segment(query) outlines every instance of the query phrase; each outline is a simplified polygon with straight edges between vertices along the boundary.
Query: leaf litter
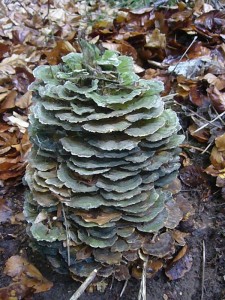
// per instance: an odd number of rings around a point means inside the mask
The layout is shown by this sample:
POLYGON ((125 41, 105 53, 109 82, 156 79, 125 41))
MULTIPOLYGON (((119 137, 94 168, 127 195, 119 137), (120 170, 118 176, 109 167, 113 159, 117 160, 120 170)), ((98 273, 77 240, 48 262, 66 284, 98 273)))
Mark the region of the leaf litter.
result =
MULTIPOLYGON (((206 173, 216 177, 216 185, 220 188, 225 189, 224 170, 224 114, 225 109, 224 90, 224 57, 225 51, 223 26, 217 26, 224 23, 224 13, 201 1, 197 1, 192 8, 185 4, 159 9, 146 8, 139 12, 123 9, 118 12, 114 9, 109 10, 110 18, 105 21, 92 22, 102 9, 103 15, 108 6, 104 2, 91 7, 86 4, 78 5, 71 5, 70 1, 61 2, 57 1, 54 6, 50 5, 45 1, 31 3, 27 1, 29 5, 18 3, 1 4, 4 18, 0 23, 0 81, 2 85, 0 92, 0 128, 1 132, 0 145, 0 170, 1 193, 5 193, 10 186, 19 184, 23 175, 27 156, 30 146, 27 135, 27 115, 30 104, 31 94, 26 89, 33 80, 32 70, 39 64, 56 64, 60 62, 62 56, 70 52, 77 52, 79 48, 75 39, 81 29, 85 29, 88 38, 106 48, 116 50, 124 54, 132 56, 139 67, 138 72, 147 79, 160 78, 165 84, 164 96, 175 92, 175 107, 188 121, 188 131, 193 139, 189 144, 194 146, 187 153, 192 156, 198 147, 211 152, 210 160, 211 164, 205 169, 206 173), (90 18, 87 23, 87 11, 91 8, 90 18), (198 38, 192 43, 195 37, 198 38)), ((183 183, 192 188, 188 178, 192 180, 202 178, 203 169, 199 172, 194 166, 184 170, 181 179, 183 183)), ((3 222, 9 221, 12 216, 10 210, 2 199, 0 209, 0 217, 3 222)), ((189 219, 189 212, 193 213, 193 208, 181 201, 180 205, 186 212, 185 217, 189 219)), ((176 261, 184 264, 181 269, 191 262, 185 255, 176 261)), ((20 290, 21 295, 30 295, 34 291, 32 286, 30 290, 20 290)), ((208 187, 208 197, 211 193, 208 181, 203 180, 204 187, 208 187)), ((16 282, 13 290, 19 288, 16 282)), ((180 277, 184 275, 181 270, 180 277)), ((170 275, 175 279, 176 275, 170 275)))

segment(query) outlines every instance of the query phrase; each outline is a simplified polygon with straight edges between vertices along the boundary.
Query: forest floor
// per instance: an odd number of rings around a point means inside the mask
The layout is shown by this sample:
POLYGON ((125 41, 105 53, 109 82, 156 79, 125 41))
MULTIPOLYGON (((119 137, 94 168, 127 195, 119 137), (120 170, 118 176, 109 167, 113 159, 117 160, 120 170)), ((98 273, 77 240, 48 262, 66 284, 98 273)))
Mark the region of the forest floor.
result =
MULTIPOLYGON (((188 217, 182 221, 176 229, 183 233, 187 233, 185 240, 187 245, 189 261, 179 260, 174 272, 180 274, 179 279, 169 280, 163 269, 152 278, 147 280, 147 300, 225 300, 225 145, 225 17, 223 1, 187 1, 193 4, 188 5, 181 1, 174 6, 178 1, 139 1, 156 5, 135 12, 126 8, 118 9, 116 5, 109 6, 106 1, 97 1, 99 5, 91 4, 96 1, 75 1, 77 5, 71 5, 71 0, 61 1, 0 1, 0 10, 0 165, 0 289, 0 300, 69 300, 80 284, 76 282, 68 275, 55 273, 44 256, 32 250, 23 214, 23 207, 25 186, 18 185, 23 175, 28 151, 30 146, 27 133, 28 121, 27 117, 32 95, 27 88, 34 79, 32 72, 35 67, 44 64, 56 65, 60 62, 62 56, 71 52, 80 51, 77 38, 84 37, 103 48, 114 50, 133 57, 139 76, 148 79, 158 79, 164 82, 165 88, 164 96, 175 94, 172 104, 178 114, 186 140, 182 146, 180 178, 182 189, 176 196, 177 201, 186 205, 188 217), (30 262, 25 278, 17 269, 12 283, 12 263, 9 267, 9 259, 19 255, 30 262), (19 276, 30 286, 25 292, 17 283, 19 276), (39 283, 36 294, 32 288, 32 284, 38 277, 39 283), (162 7, 155 7, 158 2, 163 2, 162 7), (41 272, 34 270, 33 265, 41 272), (175 67, 171 72, 170 66, 175 67), (1 135, 5 137, 2 142, 1 135)), ((135 279, 130 279, 122 297, 119 297, 125 283, 116 281, 110 282, 104 292, 85 293, 79 298, 83 300, 117 300, 137 300, 141 282, 135 279)), ((139 2, 122 0, 122 4, 139 2)), ((22 267, 14 265, 18 269, 22 267)))

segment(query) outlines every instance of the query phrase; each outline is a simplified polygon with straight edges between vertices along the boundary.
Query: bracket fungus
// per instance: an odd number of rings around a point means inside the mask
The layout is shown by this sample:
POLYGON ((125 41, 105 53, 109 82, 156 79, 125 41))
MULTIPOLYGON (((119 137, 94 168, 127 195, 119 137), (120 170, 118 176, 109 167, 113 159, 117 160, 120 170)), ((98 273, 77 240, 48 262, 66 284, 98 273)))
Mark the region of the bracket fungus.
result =
POLYGON ((145 80, 136 75, 132 58, 107 50, 102 55, 97 48, 81 40, 83 53, 71 53, 63 57, 61 64, 54 66, 39 66, 34 71, 35 81, 30 88, 33 92, 33 105, 31 110, 29 134, 32 146, 25 178, 29 189, 25 200, 24 213, 29 224, 29 233, 37 243, 37 248, 42 250, 53 264, 59 268, 66 266, 77 280, 87 277, 94 269, 98 269, 98 278, 114 275, 119 280, 125 280, 135 273, 132 269, 140 265, 144 255, 152 260, 170 256, 174 251, 174 241, 170 230, 176 227, 182 217, 182 213, 177 206, 170 192, 164 187, 176 178, 179 167, 179 145, 183 140, 183 136, 178 134, 180 127, 176 113, 170 109, 165 109, 160 93, 163 89, 163 85, 160 81, 145 80))

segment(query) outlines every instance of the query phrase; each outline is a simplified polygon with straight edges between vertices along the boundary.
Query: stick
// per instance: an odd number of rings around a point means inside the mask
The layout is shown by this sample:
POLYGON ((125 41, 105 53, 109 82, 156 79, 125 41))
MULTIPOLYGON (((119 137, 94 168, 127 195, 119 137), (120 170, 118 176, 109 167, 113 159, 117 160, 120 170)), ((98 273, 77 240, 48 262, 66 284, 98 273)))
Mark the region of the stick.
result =
POLYGON ((221 116, 213 106, 212 107, 212 108, 216 114, 218 116, 219 116, 220 121, 225 125, 225 123, 223 119, 222 120, 221 116))
MULTIPOLYGON (((189 108, 187 106, 186 109, 190 111, 193 115, 195 115, 200 119, 208 123, 210 122, 210 121, 201 116, 189 108)), ((175 100, 176 104, 180 106, 184 106, 183 105, 175 100)), ((219 126, 216 124, 213 125, 216 127, 221 128, 221 126, 219 126)))
POLYGON ((193 132, 195 133, 201 130, 206 127, 210 124, 211 124, 218 119, 220 119, 225 113, 225 111, 223 112, 217 116, 217 117, 210 121, 208 121, 208 124, 205 124, 193 132))
POLYGON ((45 17, 42 19, 44 20, 48 17, 50 10, 50 0, 48 0, 47 7, 47 13, 45 17))
POLYGON ((178 146, 182 148, 187 148, 196 150, 201 152, 204 151, 204 152, 205 153, 212 154, 208 151, 205 151, 207 149, 204 150, 202 148, 189 145, 185 144, 182 144, 178 146))
POLYGON ((213 143, 212 141, 209 145, 208 143, 208 145, 201 154, 203 154, 207 152, 207 151, 213 143))
POLYGON ((70 253, 70 234, 69 225, 67 221, 65 212, 63 204, 62 205, 62 209, 64 220, 65 225, 66 229, 67 246, 67 252, 68 262, 68 266, 72 265, 71 264, 70 253))
POLYGON ((186 50, 180 58, 177 64, 176 63, 174 70, 173 68, 173 73, 177 67, 179 63, 187 53, 195 41, 196 41, 197 37, 198 36, 195 36, 188 48, 186 50))
POLYGON ((205 273, 205 243, 203 239, 202 245, 203 249, 202 247, 202 257, 203 255, 202 262, 202 275, 201 290, 201 300, 203 300, 204 296, 204 289, 205 273))
POLYGON ((73 295, 70 299, 71 300, 76 300, 83 294, 86 289, 95 278, 97 274, 98 270, 96 269, 94 269, 86 279, 81 285, 78 289, 73 295))
POLYGON ((167 65, 162 65, 164 64, 151 60, 147 60, 149 64, 154 66, 160 69, 166 69, 167 67, 167 65))
POLYGON ((173 99, 173 97, 178 95, 178 93, 173 93, 175 94, 170 94, 166 96, 161 97, 161 99, 165 101, 173 99))
POLYGON ((146 283, 146 279, 147 263, 149 261, 145 260, 147 261, 144 261, 143 266, 142 278, 139 292, 138 299, 139 300, 147 300, 146 283))
POLYGON ((113 285, 115 277, 115 274, 113 272, 112 279, 110 287, 110 290, 112 290, 113 285))
POLYGON ((127 279, 124 284, 123 288, 120 294, 120 298, 121 298, 127 286, 128 280, 129 279, 127 279))

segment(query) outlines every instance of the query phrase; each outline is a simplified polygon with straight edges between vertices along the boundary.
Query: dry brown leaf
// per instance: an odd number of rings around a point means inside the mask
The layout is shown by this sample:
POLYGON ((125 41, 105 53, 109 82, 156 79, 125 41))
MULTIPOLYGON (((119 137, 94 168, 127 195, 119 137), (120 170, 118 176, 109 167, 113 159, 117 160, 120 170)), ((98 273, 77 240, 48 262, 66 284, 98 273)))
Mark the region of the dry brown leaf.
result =
POLYGON ((180 170, 180 178, 183 183, 188 186, 192 187, 196 187, 202 184, 208 183, 208 180, 207 176, 202 168, 198 166, 194 165, 190 165, 190 166, 185 167, 180 170))
POLYGON ((215 10, 205 13, 201 14, 194 22, 196 29, 199 33, 208 37, 212 40, 212 38, 215 42, 219 36, 225 32, 224 30, 225 20, 225 15, 224 11, 215 10))
POLYGON ((131 46, 128 42, 124 41, 116 41, 115 39, 114 43, 110 42, 104 42, 102 43, 103 47, 104 47, 109 50, 118 51, 122 54, 125 55, 132 56, 135 61, 137 58, 137 52, 134 47, 131 46))
POLYGON ((218 170, 224 169, 225 167, 225 152, 219 151, 217 147, 215 146, 214 146, 211 152, 210 160, 213 166, 218 170))
POLYGON ((208 95, 212 103, 212 104, 219 113, 221 113, 225 111, 225 93, 221 91, 219 91, 217 87, 212 85, 207 90, 208 95))
POLYGON ((119 212, 113 212, 109 213, 103 212, 82 212, 78 211, 80 212, 76 212, 76 216, 77 215, 81 217, 87 222, 91 222, 95 223, 99 225, 103 225, 111 221, 116 219, 117 221, 121 216, 122 214, 119 212))
POLYGON ((4 271, 5 274, 13 278, 13 280, 19 283, 24 286, 35 289, 35 293, 47 291, 48 290, 52 287, 53 283, 44 278, 37 268, 30 263, 24 258, 18 255, 16 255, 9 258, 6 263, 4 271))
POLYGON ((180 153, 180 155, 182 159, 182 164, 185 168, 186 167, 190 165, 192 165, 192 162, 190 158, 187 153, 183 151, 184 152, 180 153))
POLYGON ((187 252, 187 245, 185 245, 180 251, 177 255, 172 261, 170 265, 166 268, 166 272, 165 273, 167 277, 171 280, 175 280, 181 278, 191 269, 192 265, 193 259, 190 253, 187 252))
POLYGON ((190 234, 188 233, 182 232, 178 230, 174 229, 172 232, 172 235, 175 241, 181 246, 185 246, 186 243, 185 238, 190 234))
POLYGON ((208 129, 207 128, 201 129, 203 130, 198 130, 197 132, 195 131, 199 128, 198 127, 197 125, 193 123, 193 124, 188 127, 188 131, 189 131, 192 137, 193 137, 197 140, 202 143, 204 143, 208 142, 208 141, 210 137, 210 133, 208 129))
POLYGON ((145 47, 156 48, 158 48, 165 49, 166 45, 166 35, 160 32, 161 31, 157 28, 155 29, 154 29, 152 33, 146 35, 146 43, 145 47))
POLYGON ((21 224, 21 221, 22 223, 25 219, 25 217, 22 211, 21 213, 17 213, 17 214, 12 216, 10 219, 11 224, 21 224))
MULTIPOLYGON (((151 278, 155 276, 160 269, 162 269, 163 265, 163 264, 162 260, 149 260, 147 263, 146 273, 146 277, 149 278, 151 278)), ((137 279, 140 280, 142 277, 142 268, 139 266, 137 265, 132 268, 132 276, 137 279)))
POLYGON ((7 110, 15 107, 15 104, 17 93, 16 91, 12 90, 5 98, 1 103, 0 108, 0 113, 1 113, 7 110))
POLYGON ((6 88, 2 87, 0 87, 0 103, 4 98, 5 100, 5 98, 11 91, 6 88))
POLYGON ((219 136, 215 139, 215 143, 218 150, 219 151, 225 151, 225 133, 219 136))
POLYGON ((220 78, 221 77, 215 76, 215 75, 211 73, 207 73, 203 78, 208 81, 208 83, 214 86, 219 90, 221 90, 225 88, 225 80, 220 78))
POLYGON ((71 52, 76 52, 76 50, 68 41, 60 40, 62 41, 57 41, 56 45, 52 50, 48 51, 44 51, 45 55, 47 56, 47 60, 49 64, 54 65, 58 64, 60 61, 62 56, 63 56, 71 52))
POLYGON ((15 300, 26 299, 30 299, 32 298, 27 298, 32 296, 34 292, 34 290, 32 287, 28 287, 20 283, 13 283, 6 287, 0 288, 0 299, 3 300, 15 300))

